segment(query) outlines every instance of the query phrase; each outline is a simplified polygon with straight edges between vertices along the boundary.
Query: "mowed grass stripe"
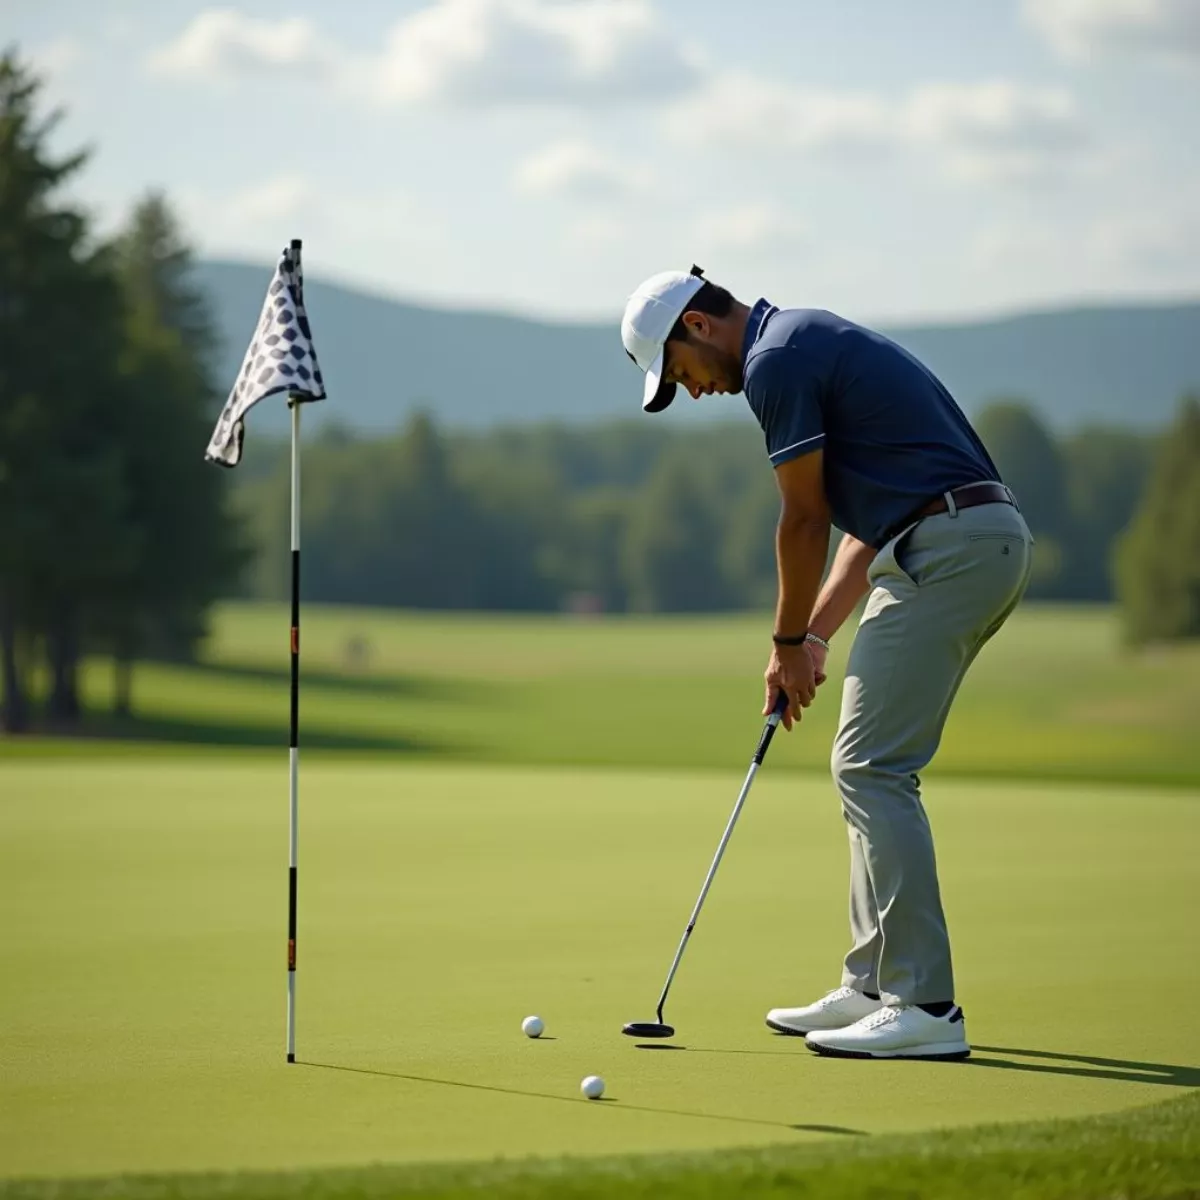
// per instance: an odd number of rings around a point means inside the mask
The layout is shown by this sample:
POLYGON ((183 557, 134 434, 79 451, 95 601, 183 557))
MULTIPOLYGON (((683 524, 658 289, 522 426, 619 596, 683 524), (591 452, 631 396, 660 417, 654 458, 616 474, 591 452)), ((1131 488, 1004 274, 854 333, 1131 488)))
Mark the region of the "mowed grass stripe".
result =
POLYGON ((283 1065, 286 772, 282 765, 200 760, 4 763, 0 778, 0 1176, 43 1176, 328 1166, 383 1162, 639 1153, 851 1139, 944 1126, 1105 1113, 1183 1093, 1200 1083, 1200 1034, 1189 1021, 1146 1019, 1146 996, 1168 962, 1181 999, 1200 988, 1200 961, 1188 954, 1198 893, 1194 848, 1200 835, 1200 803, 1185 791, 933 783, 927 789, 975 1058, 969 1064, 845 1063, 813 1058, 796 1039, 775 1038, 761 1026, 765 1008, 810 997, 835 983, 845 943, 845 828, 827 783, 766 768, 756 786, 679 977, 669 1011, 686 1051, 642 1052, 619 1034, 622 1021, 646 1018, 741 779, 741 763, 723 772, 634 772, 322 762, 306 768, 301 790, 299 1051, 307 1066, 283 1065), (607 1103, 578 1100, 578 1080, 592 1072, 609 1080, 607 1103), (528 1042, 518 1029, 528 1012, 542 1014, 554 1041, 528 1042))

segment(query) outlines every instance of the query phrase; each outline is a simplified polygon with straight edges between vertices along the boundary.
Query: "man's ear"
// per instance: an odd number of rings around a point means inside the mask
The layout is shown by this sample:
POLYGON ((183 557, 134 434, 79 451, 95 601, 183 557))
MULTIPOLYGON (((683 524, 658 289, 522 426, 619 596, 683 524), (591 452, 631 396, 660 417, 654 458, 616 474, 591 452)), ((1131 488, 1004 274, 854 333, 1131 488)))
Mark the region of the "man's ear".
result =
POLYGON ((691 309, 683 314, 683 322, 690 334, 696 335, 702 340, 708 340, 711 333, 711 325, 708 315, 691 309))

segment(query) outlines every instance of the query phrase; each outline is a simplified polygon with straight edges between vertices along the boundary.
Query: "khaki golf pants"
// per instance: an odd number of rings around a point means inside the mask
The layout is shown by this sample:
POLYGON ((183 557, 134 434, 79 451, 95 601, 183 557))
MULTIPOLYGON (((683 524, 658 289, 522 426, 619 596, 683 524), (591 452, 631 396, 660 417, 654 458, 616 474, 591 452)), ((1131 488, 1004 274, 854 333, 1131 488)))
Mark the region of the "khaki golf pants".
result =
POLYGON ((869 571, 870 593, 849 657, 831 769, 841 798, 850 841, 850 920, 853 945, 844 963, 843 985, 881 994, 884 1003, 913 1004, 955 1000, 950 944, 940 893, 932 834, 921 800, 918 774, 934 756, 954 697, 974 658, 1016 607, 1028 583, 1033 542, 1022 515, 1009 504, 987 504, 925 518, 890 541, 878 553, 869 571))

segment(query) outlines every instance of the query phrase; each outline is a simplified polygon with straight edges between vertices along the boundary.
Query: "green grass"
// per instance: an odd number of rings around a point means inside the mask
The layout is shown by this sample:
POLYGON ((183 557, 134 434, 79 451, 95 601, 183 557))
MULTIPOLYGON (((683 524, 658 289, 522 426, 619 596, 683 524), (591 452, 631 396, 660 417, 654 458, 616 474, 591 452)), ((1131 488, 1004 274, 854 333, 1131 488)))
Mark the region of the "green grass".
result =
POLYGON ((210 1200, 213 1196, 263 1200, 283 1196, 317 1200, 377 1200, 415 1195, 434 1200, 483 1195, 496 1198, 597 1200, 617 1195, 627 1198, 677 1196, 699 1199, 736 1196, 752 1200, 805 1197, 823 1200, 944 1200, 969 1196, 974 1200, 1143 1200, 1200 1196, 1200 1093, 1185 1098, 1113 1116, 950 1131, 921 1136, 890 1136, 805 1146, 686 1155, 570 1159, 420 1167, 374 1167, 356 1170, 129 1177, 100 1180, 0 1183, 3 1200, 210 1200))
POLYGON ((110 665, 91 661, 84 676, 90 739, 0 739, 0 1197, 522 1196, 1127 1197, 1200 1196, 1200 1035, 1187 1010, 1200 984, 1194 925, 1200 906, 1200 645, 1136 655, 1121 648, 1108 611, 1023 608, 971 671, 926 784, 974 1057, 964 1065, 823 1061, 761 1027, 762 1011, 830 987, 844 949, 845 833, 825 770, 838 706, 835 682, 822 691, 797 734, 776 741, 697 932, 669 1008, 684 1050, 641 1050, 618 1034, 623 1020, 646 1019, 758 733, 766 618, 624 619, 440 616, 309 608, 304 618, 299 1065, 283 1064, 288 613, 281 606, 225 605, 199 665, 139 667, 134 722, 112 721, 110 665), (593 1071, 609 1080, 605 1102, 580 1100, 577 1081, 593 1071), (553 1040, 524 1040, 518 1022, 532 1010, 546 1017, 553 1040), (348 655, 353 637, 366 639, 366 659, 348 655))
MULTIPOLYGON (((756 1180, 762 1195, 814 1170, 823 1195, 933 1194, 967 1178, 992 1179, 990 1195, 1080 1195, 1033 1189, 1043 1170, 1103 1182, 1107 1195, 1183 1195, 1196 1176, 1195 1107, 1054 1131, 1010 1129, 890 1143, 889 1135, 1112 1113, 1191 1092, 1200 1084, 1200 1031, 1187 1012, 1200 980, 1194 945, 1200 805, 1184 790, 936 781, 928 789, 974 1057, 968 1064, 860 1063, 818 1059, 761 1026, 762 1011, 830 986, 844 948, 845 836, 835 799, 825 782, 768 769, 761 776, 683 967, 669 1010, 684 1051, 642 1051, 618 1033, 622 1021, 650 1016, 662 975, 741 778, 741 761, 718 773, 313 762, 304 771, 302 796, 299 1066, 283 1064, 286 773, 282 763, 204 758, 5 762, 0 778, 0 1177, 45 1178, 462 1162, 462 1171, 301 1176, 309 1195, 383 1195, 428 1178, 450 1195, 471 1186, 523 1195, 525 1166, 487 1166, 493 1159, 741 1151, 729 1158, 588 1166, 589 1190, 646 1194, 704 1195, 699 1178, 756 1180), (579 1100, 578 1079, 593 1071, 609 1080, 606 1102, 579 1100), (519 1019, 536 1010, 556 1040, 524 1040, 519 1019), (999 1191, 1006 1171, 1027 1190, 999 1191)), ((280 1182, 129 1184, 130 1195, 268 1195, 280 1182)), ((541 1193, 549 1194, 557 1167, 530 1167, 541 1193)), ((126 1194, 122 1184, 65 1194, 126 1194)))
MULTIPOLYGON (((768 617, 624 618, 590 621, 561 617, 434 616, 312 606, 304 612, 302 738, 307 749, 405 755, 416 760, 725 769, 744 758, 755 731, 769 631, 768 617), (370 647, 365 663, 348 660, 348 645, 357 636, 370 647)), ((961 691, 932 771, 959 776, 1200 784, 1200 644, 1139 654, 1120 647, 1114 614, 1107 610, 1023 607, 981 656, 961 691)), ((143 666, 134 689, 139 720, 132 726, 94 720, 94 731, 138 740, 106 749, 120 752, 152 742, 277 747, 286 744, 288 709, 287 611, 280 605, 227 605, 219 609, 201 667, 143 666)), ((847 635, 836 640, 833 675, 796 736, 781 740, 775 768, 825 769, 836 719, 847 635)), ((98 744, 0 740, 0 754, 99 752, 98 744)), ((85 689, 95 710, 111 705, 111 671, 107 663, 90 664, 85 689)))

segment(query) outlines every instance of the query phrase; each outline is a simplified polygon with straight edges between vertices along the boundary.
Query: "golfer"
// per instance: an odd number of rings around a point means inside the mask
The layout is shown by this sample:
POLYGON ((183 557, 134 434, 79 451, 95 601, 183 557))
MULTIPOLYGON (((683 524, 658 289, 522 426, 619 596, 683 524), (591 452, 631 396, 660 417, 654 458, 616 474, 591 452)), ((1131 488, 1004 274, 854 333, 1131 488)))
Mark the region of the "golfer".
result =
POLYGON ((761 427, 782 499, 776 542, 779 586, 772 649, 766 670, 765 716, 782 689, 789 699, 784 726, 800 720, 824 680, 828 644, 864 596, 868 597, 849 654, 831 766, 849 834, 851 948, 844 961, 841 986, 807 1006, 772 1009, 766 1023, 779 1032, 802 1036, 820 1054, 873 1058, 962 1058, 970 1054, 962 1009, 958 1005, 930 826, 920 799, 919 773, 932 759, 957 690, 976 655, 1013 611, 1027 587, 1033 542, 1026 524, 986 450, 948 391, 926 367, 892 341, 825 310, 779 308, 762 298, 749 307, 693 269, 690 273, 668 272, 650 277, 630 298, 621 324, 624 349, 645 374, 644 411, 663 411, 681 384, 693 396, 743 392, 761 427), (832 525, 843 534, 822 586, 832 525))

